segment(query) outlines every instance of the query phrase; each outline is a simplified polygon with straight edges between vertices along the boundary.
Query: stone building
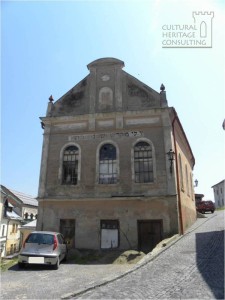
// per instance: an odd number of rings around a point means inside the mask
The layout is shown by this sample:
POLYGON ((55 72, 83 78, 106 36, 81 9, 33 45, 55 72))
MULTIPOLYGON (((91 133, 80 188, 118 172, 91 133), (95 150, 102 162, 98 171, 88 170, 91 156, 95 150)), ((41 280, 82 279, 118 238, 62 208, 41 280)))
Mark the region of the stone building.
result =
POLYGON ((150 251, 159 241, 176 233, 183 233, 196 219, 195 202, 193 186, 192 173, 195 161, 193 154, 175 109, 168 106, 166 98, 165 87, 161 85, 161 93, 157 92, 123 70, 124 62, 114 58, 102 58, 91 63, 87 66, 90 73, 56 102, 50 96, 46 117, 40 118, 44 134, 38 198, 39 204, 39 210, 37 228, 43 230, 54 230, 62 232, 70 242, 71 247, 94 249, 139 249, 146 252, 150 251))

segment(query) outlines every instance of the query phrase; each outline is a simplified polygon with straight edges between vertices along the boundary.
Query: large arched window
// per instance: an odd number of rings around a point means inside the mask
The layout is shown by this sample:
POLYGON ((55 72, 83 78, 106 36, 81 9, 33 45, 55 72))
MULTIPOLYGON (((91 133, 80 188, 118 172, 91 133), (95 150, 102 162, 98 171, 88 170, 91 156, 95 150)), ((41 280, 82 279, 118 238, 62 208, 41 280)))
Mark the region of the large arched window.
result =
POLYGON ((78 159, 79 151, 77 147, 75 146, 69 146, 64 150, 63 157, 63 166, 62 183, 65 184, 72 185, 76 185, 78 181, 78 159))
POLYGON ((154 178, 153 173, 153 163, 152 152, 152 148, 150 144, 144 141, 142 141, 135 144, 134 149, 134 164, 135 182, 140 183, 142 183, 153 182, 154 178))
POLYGON ((116 153, 116 149, 114 145, 110 144, 105 144, 100 148, 99 157, 99 183, 102 184, 113 184, 117 183, 117 168, 116 153))

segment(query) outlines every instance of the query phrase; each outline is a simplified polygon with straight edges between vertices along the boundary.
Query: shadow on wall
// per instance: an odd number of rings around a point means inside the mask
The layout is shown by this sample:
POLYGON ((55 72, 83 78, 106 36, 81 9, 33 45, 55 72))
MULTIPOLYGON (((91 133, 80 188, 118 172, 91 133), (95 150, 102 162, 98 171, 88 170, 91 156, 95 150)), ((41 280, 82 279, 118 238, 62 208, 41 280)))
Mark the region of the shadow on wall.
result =
POLYGON ((203 278, 210 288, 216 299, 224 299, 224 230, 220 230, 222 231, 217 231, 201 233, 196 233, 196 256, 197 266, 203 278))

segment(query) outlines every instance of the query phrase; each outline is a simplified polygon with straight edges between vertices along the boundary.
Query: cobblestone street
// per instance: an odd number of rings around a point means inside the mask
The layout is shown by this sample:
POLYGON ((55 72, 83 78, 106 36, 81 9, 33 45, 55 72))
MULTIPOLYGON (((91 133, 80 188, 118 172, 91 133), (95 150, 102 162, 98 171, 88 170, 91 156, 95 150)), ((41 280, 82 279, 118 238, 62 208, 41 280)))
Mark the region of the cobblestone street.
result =
MULTIPOLYGON (((140 268, 122 278, 110 283, 97 288, 79 296, 75 299, 224 299, 224 212, 217 212, 212 216, 206 216, 209 218, 202 225, 191 231, 152 261, 140 268)), ((196 221, 201 224, 202 219, 196 221)))

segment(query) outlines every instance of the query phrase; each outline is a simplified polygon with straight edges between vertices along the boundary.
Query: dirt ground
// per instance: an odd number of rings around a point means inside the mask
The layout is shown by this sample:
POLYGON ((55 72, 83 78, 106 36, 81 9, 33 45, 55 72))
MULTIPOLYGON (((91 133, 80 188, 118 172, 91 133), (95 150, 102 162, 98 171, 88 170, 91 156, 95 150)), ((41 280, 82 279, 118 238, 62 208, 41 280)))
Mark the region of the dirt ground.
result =
POLYGON ((68 254, 68 261, 71 262, 81 264, 131 264, 135 264, 146 255, 142 252, 133 250, 122 251, 118 250, 103 251, 85 250, 70 250, 68 254))

